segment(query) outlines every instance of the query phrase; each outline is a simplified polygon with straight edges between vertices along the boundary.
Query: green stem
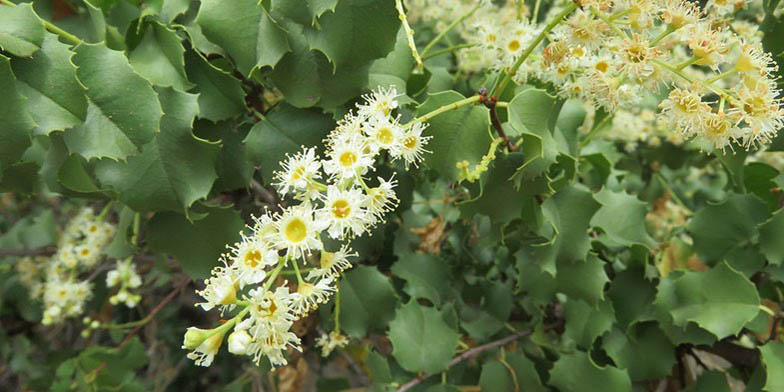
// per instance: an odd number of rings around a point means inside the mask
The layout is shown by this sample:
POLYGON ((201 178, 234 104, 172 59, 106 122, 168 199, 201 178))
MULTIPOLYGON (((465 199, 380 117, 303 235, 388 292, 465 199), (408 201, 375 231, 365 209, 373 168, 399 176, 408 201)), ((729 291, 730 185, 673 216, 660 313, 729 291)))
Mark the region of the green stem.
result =
POLYGON ((724 78, 734 74, 738 72, 737 68, 733 68, 733 69, 710 78, 706 80, 706 83, 712 83, 716 81, 724 78))
POLYGON ((579 5, 571 1, 568 6, 551 20, 534 40, 526 49, 509 70, 505 74, 504 78, 491 90, 489 96, 495 96, 498 92, 502 91, 506 85, 514 76, 519 68, 530 54, 532 53, 550 31, 563 21, 563 18, 575 10, 579 5))
POLYGON ((304 282, 304 280, 301 275, 298 264, 298 262, 295 258, 295 260, 292 260, 292 263, 296 277, 297 277, 298 285, 302 285, 304 282))
POLYGON ((720 97, 726 96, 728 100, 731 104, 734 100, 724 92, 718 90, 707 82, 703 80, 693 78, 683 72, 682 69, 679 69, 669 64, 663 62, 657 59, 651 60, 656 64, 665 69, 677 75, 687 81, 698 84, 716 94, 720 97))
POLYGON ((669 25, 668 24, 664 31, 655 38, 650 42, 650 46, 654 46, 655 45, 671 33, 675 31, 676 30, 669 25))
POLYGON ((138 242, 138 236, 140 224, 140 216, 139 212, 134 214, 133 226, 133 230, 131 240, 132 245, 136 246, 138 242))
POLYGON ((109 212, 113 206, 114 205, 114 201, 109 201, 104 207, 101 211, 96 218, 99 222, 103 221, 103 220, 109 212))
POLYGON ((402 24, 407 37, 408 45, 412 53, 412 55, 417 65, 417 69, 422 70, 423 68, 423 60, 418 53, 414 39, 414 32, 411 28, 407 20, 406 14, 402 4, 402 0, 395 0, 396 6, 401 24, 402 24))
POLYGON ((340 321, 339 317, 340 313, 340 305, 341 303, 340 298, 339 283, 340 282, 336 281, 335 292, 335 301, 334 316, 335 330, 337 334, 340 334, 340 321))
POLYGON ((609 16, 608 20, 613 21, 614 23, 615 20, 628 14, 631 12, 631 9, 626 9, 628 10, 621 11, 613 14, 609 16))
POLYGON ((580 147, 585 146, 610 123, 614 116, 614 113, 608 114, 594 127, 592 129, 580 143, 579 142, 580 147))
MULTIPOLYGON (((282 270, 280 273, 280 275, 295 275, 296 273, 296 271, 292 269, 293 270, 282 270)), ((311 271, 315 269, 316 268, 301 268, 300 271, 302 273, 310 272, 311 271)))
POLYGON ((446 29, 441 32, 434 38, 429 42, 422 52, 421 55, 426 58, 429 51, 450 31, 456 26, 460 23, 466 19, 471 15, 481 6, 482 2, 477 1, 476 5, 468 12, 456 20, 451 23, 446 29))
POLYGON ((690 65, 694 64, 695 62, 699 61, 700 58, 696 56, 692 56, 692 57, 674 67, 678 70, 681 70, 685 68, 690 65))
POLYGON ((457 109, 465 105, 472 104, 477 102, 482 98, 478 94, 455 102, 441 107, 435 110, 425 114, 412 120, 403 126, 407 128, 418 122, 425 122, 434 117, 445 112, 457 109))
POLYGON ((591 6, 590 11, 594 16, 603 21, 622 39, 626 39, 629 37, 625 33, 618 28, 612 21, 605 16, 603 12, 599 11, 595 6, 591 6))
POLYGON ((536 0, 535 3, 533 13, 531 18, 531 22, 535 24, 537 23, 538 19, 539 9, 540 11, 541 0, 536 0))
POLYGON ((439 55, 456 51, 461 49, 473 47, 475 46, 474 44, 470 44, 466 43, 467 44, 461 44, 449 47, 450 48, 441 49, 433 52, 429 54, 422 59, 426 60, 435 57, 439 55))
MULTIPOLYGON (((41 19, 46 29, 51 32, 58 35, 63 38, 77 45, 81 44, 83 41, 74 35, 69 33, 55 25, 45 20, 41 19)), ((16 4, 8 0, 0 0, 0 4, 3 4, 9 6, 16 6, 16 4)))
POLYGON ((680 199, 661 174, 655 172, 655 176, 660 183, 660 184, 669 194, 676 203, 681 207, 690 212, 692 212, 692 210, 684 204, 682 200, 680 199))

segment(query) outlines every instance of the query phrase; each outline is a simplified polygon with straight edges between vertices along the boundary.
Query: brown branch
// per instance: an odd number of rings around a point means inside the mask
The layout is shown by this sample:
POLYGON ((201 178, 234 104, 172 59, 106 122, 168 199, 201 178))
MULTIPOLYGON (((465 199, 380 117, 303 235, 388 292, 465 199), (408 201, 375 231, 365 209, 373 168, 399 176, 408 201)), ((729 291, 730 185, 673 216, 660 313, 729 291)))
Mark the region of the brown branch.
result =
MULTIPOLYGON (((451 360, 447 368, 449 368, 467 359, 477 355, 485 351, 500 347, 518 339, 525 337, 532 333, 529 331, 521 331, 499 340, 469 349, 451 360)), ((396 392, 403 392, 408 390, 419 384, 428 378, 434 375, 434 373, 432 373, 419 376, 403 385, 396 392)))
POLYGON ((47 247, 36 248, 30 249, 20 249, 4 248, 0 248, 0 258, 9 257, 42 256, 51 256, 56 252, 57 248, 53 246, 49 246, 47 247))
POLYGON ((483 88, 479 90, 480 100, 490 111, 491 123, 499 135, 504 141, 509 151, 514 152, 518 150, 517 146, 516 146, 511 143, 504 130, 501 123, 496 110, 496 105, 499 99, 495 96, 487 97, 488 92, 487 89, 483 88))
POLYGON ((148 323, 153 319, 155 315, 159 312, 181 292, 186 286, 192 282, 193 279, 187 278, 177 287, 168 294, 159 304, 155 306, 149 314, 142 320, 143 322, 126 335, 122 342, 118 347, 121 348, 148 323))

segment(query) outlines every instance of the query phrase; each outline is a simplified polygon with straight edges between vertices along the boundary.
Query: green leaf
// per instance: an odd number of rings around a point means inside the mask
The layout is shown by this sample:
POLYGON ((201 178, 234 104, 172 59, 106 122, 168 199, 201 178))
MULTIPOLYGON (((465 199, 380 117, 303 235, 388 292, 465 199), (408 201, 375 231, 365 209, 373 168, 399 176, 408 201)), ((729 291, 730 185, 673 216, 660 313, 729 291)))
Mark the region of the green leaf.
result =
POLYGON ((24 57, 28 57, 39 50, 44 39, 45 33, 44 25, 42 21, 36 14, 31 3, 22 3, 15 6, 9 5, 3 5, 0 9, 0 48, 16 56, 24 57))
POLYGON ((780 265, 784 259, 784 241, 781 240, 784 238, 784 215, 783 210, 778 210, 772 215, 770 219, 759 225, 759 241, 761 250, 771 264, 780 265))
POLYGON ((394 86, 399 92, 406 92, 407 81, 414 64, 414 60, 408 45, 407 37, 403 28, 400 29, 397 35, 397 40, 393 51, 388 54, 385 58, 375 60, 369 68, 369 80, 368 85, 372 88, 376 88, 376 86, 394 86))
POLYGON ((393 49, 400 24, 400 20, 394 2, 386 0, 340 0, 334 12, 324 13, 318 20, 319 27, 315 29, 306 29, 306 33, 311 49, 318 50, 325 54, 336 69, 348 66, 355 66, 365 64, 371 60, 384 57, 393 49))
POLYGON ((157 213, 147 224, 147 242, 151 250, 170 254, 177 259, 185 272, 193 279, 197 281, 208 277, 213 267, 220 265, 219 260, 220 255, 225 252, 227 244, 231 244, 239 240, 239 232, 244 228, 244 223, 238 212, 230 208, 211 207, 197 212, 208 214, 202 219, 191 222, 181 214, 169 212, 157 213))
POLYGON ((522 354, 515 352, 507 352, 505 360, 511 369, 508 368, 498 360, 492 360, 485 363, 482 368, 479 380, 479 384, 482 391, 506 392, 527 391, 548 391, 542 385, 533 362, 522 354), (514 379, 510 372, 514 371, 514 379))
POLYGON ((519 190, 515 189, 514 184, 509 180, 522 160, 522 155, 518 153, 511 153, 497 157, 488 171, 485 179, 479 179, 483 183, 478 187, 480 194, 473 197, 470 202, 462 203, 459 208, 466 217, 470 217, 477 213, 488 216, 494 225, 503 224, 520 218, 524 203, 531 197, 519 190), (501 204, 505 208, 498 208, 501 204))
POLYGON ((76 68, 71 61, 73 53, 68 46, 58 41, 57 36, 51 34, 47 34, 38 53, 30 59, 19 58, 11 60, 11 65, 17 78, 17 87, 22 94, 27 97, 27 107, 36 110, 29 110, 38 127, 34 130, 34 135, 48 135, 51 131, 64 130, 78 125, 85 120, 87 112, 87 101, 84 88, 80 85, 76 78, 76 68))
MULTIPOLYGON (((0 54, 0 89, 3 95, 3 102, 0 106, 0 148, 0 175, 6 167, 10 166, 20 159, 25 150, 31 145, 31 133, 36 124, 28 112, 24 97, 17 90, 14 75, 10 66, 9 59, 0 54)), ((1 6, 5 8, 12 8, 9 6, 1 6)))
POLYGON ((582 300, 569 300, 564 306, 564 310, 566 322, 564 336, 574 340, 581 348, 590 349, 593 345, 593 343, 598 337, 611 330, 616 321, 612 303, 609 301, 603 301, 593 306, 582 300))
POLYGON ((633 336, 628 336, 621 330, 615 329, 603 338, 603 346, 605 350, 619 368, 628 370, 631 379, 636 382, 646 380, 660 379, 669 375, 676 361, 675 352, 675 347, 658 327, 656 323, 650 322, 636 325, 633 336))
POLYGON ((74 62, 78 65, 77 74, 79 79, 88 89, 89 104, 85 123, 65 133, 65 140, 69 150, 80 154, 87 159, 106 157, 113 159, 123 159, 137 152, 140 147, 148 142, 159 132, 160 120, 163 113, 157 95, 148 82, 134 72, 125 56, 120 52, 109 49, 103 44, 82 44, 77 47, 74 62))
POLYGON ((764 390, 769 392, 780 391, 784 389, 784 343, 773 341, 774 342, 769 342, 759 348, 761 353, 763 363, 765 367, 767 378, 764 388, 764 390))
POLYGON ((412 298, 425 298, 431 301, 437 306, 441 306, 441 304, 451 296, 451 283, 449 267, 442 259, 434 256, 423 254, 407 254, 399 257, 398 261, 392 267, 392 272, 407 282, 405 290, 412 298))
POLYGON ((653 283, 645 278, 642 270, 631 268, 617 273, 610 285, 608 296, 612 301, 613 306, 618 327, 625 330, 636 322, 654 319, 651 304, 655 300, 656 289, 653 283))
POLYGON ((138 37, 130 39, 139 42, 129 43, 128 60, 135 71, 154 85, 173 88, 182 91, 188 90, 194 86, 187 80, 183 55, 184 51, 181 40, 174 31, 158 23, 149 23, 138 37))
POLYGON ((194 202, 207 196, 217 176, 214 168, 218 147, 194 136, 191 131, 192 123, 198 112, 197 95, 179 92, 170 88, 162 88, 157 91, 165 113, 161 120, 161 132, 156 135, 154 140, 143 147, 141 154, 130 157, 126 162, 116 162, 108 161, 99 167, 97 173, 102 183, 117 191, 119 200, 137 211, 161 211, 166 210, 186 212, 194 202))
POLYGON ((513 98, 508 107, 508 118, 512 127, 523 135, 524 152, 535 155, 526 160, 526 164, 520 166, 518 175, 524 180, 529 180, 542 174, 556 161, 560 153, 568 153, 569 149, 565 142, 554 139, 555 128, 563 101, 541 89, 528 88, 513 98), (533 143, 537 148, 530 150, 525 145, 533 143))
POLYGON ((367 86, 369 64, 361 64, 354 66, 344 66, 335 70, 323 53, 311 50, 305 37, 304 27, 294 23, 288 23, 284 25, 289 34, 289 43, 292 49, 276 65, 271 75, 272 80, 291 105, 298 107, 310 107, 316 105, 330 109, 334 109, 355 97, 367 86))
POLYGON ((186 70, 189 79, 197 84, 194 92, 199 94, 198 101, 200 110, 199 117, 216 122, 236 117, 245 112, 246 108, 244 98, 245 94, 241 86, 241 82, 227 73, 211 65, 203 58, 190 50, 186 55, 186 70))
POLYGON ((627 372, 611 366, 599 367, 591 360, 587 354, 579 351, 574 353, 563 355, 556 361, 554 366, 550 373, 550 384, 558 388, 563 391, 581 391, 587 386, 601 386, 601 390, 607 392, 624 392, 632 390, 631 381, 627 372))
POLYGON ((655 304, 667 310, 672 317, 675 325, 685 327, 691 321, 715 335, 719 339, 737 334, 745 324, 754 318, 759 311, 760 298, 754 285, 742 274, 734 270, 727 263, 721 263, 705 272, 687 272, 677 277, 672 273, 660 281, 655 304))
POLYGON ((336 125, 331 117, 315 110, 298 109, 286 104, 281 104, 278 109, 267 114, 265 118, 255 124, 244 141, 248 154, 253 162, 261 165, 262 176, 266 183, 271 183, 273 178, 273 172, 280 169, 281 162, 285 160, 286 154, 293 154, 300 151, 304 147, 319 146, 328 133, 336 125))
MULTIPOLYGON (((456 166, 457 162, 468 161, 472 168, 479 163, 483 155, 487 154, 491 140, 488 128, 489 124, 488 111, 483 107, 468 105, 439 115, 429 120, 429 125, 423 133, 432 137, 427 148, 434 153, 425 155, 425 163, 430 167, 436 170, 447 179, 455 181, 459 178, 459 170, 456 166)), ((415 115, 419 116, 465 98, 455 91, 445 91, 440 93, 430 95, 424 103, 417 108, 415 115)))
POLYGON ((136 248, 129 240, 132 234, 132 228, 135 212, 127 207, 123 207, 119 213, 119 217, 117 225, 117 232, 105 249, 107 256, 118 259, 120 259, 131 256, 135 253, 136 248))
POLYGON ((99 191, 99 188, 95 184, 85 166, 86 162, 82 157, 77 154, 72 154, 63 162, 58 172, 58 180, 63 186, 76 192, 85 193, 90 193, 99 191))
POLYGON ((436 309, 419 305, 414 300, 396 310, 395 317, 390 323, 388 335, 393 347, 393 355, 401 366, 408 371, 434 373, 446 369, 458 345, 459 334, 445 322, 443 314, 436 309))
POLYGON ((149 0, 144 3, 147 7, 144 11, 149 14, 157 14, 165 24, 169 24, 178 16, 186 12, 191 4, 191 0, 149 0))
POLYGON ((591 304, 595 304, 604 298, 604 294, 603 290, 606 283, 610 281, 604 269, 604 262, 592 253, 588 255, 585 261, 579 260, 566 263, 559 263, 556 277, 556 281, 560 292, 564 293, 571 298, 581 299, 591 304))
POLYGON ((341 308, 340 320, 341 328, 350 336, 354 338, 364 337, 371 330, 382 330, 392 318, 397 301, 397 297, 389 279, 378 271, 376 267, 358 266, 344 274, 340 282, 341 308))
POLYGON ((273 66, 278 63, 285 53, 291 51, 285 31, 274 21, 263 7, 255 0, 234 0, 229 8, 221 0, 203 0, 201 4, 196 22, 200 26, 205 37, 224 49, 233 60, 238 68, 243 74, 248 75, 255 69, 265 66, 273 66))
POLYGON ((328 10, 335 11, 335 7, 337 6, 338 0, 308 0, 297 2, 293 2, 285 0, 273 0, 271 3, 271 12, 277 14, 283 15, 301 24, 308 24, 315 23, 316 19, 328 10))
POLYGON ((370 379, 375 383, 388 383, 393 381, 389 364, 386 358, 385 358, 375 351, 368 351, 367 359, 365 363, 367 366, 370 379))
POLYGON ((481 296, 470 303, 466 303, 460 306, 460 314, 461 326, 471 337, 480 342, 488 339, 500 331, 505 327, 513 308, 513 295, 511 287, 500 282, 487 282, 481 285, 481 296))
POLYGON ((726 201, 700 209, 694 216, 688 226, 688 230, 694 239, 694 248, 703 259, 708 262, 718 261, 722 258, 733 248, 755 237, 757 233, 757 225, 763 222, 768 216, 768 209, 766 205, 753 195, 743 195, 733 194, 726 201))
POLYGON ((645 230, 645 218, 648 211, 646 203, 641 201, 634 196, 623 192, 615 192, 605 189, 595 195, 596 200, 603 205, 592 218, 591 225, 601 228, 611 240, 625 246, 640 244, 652 249, 656 243, 645 230))

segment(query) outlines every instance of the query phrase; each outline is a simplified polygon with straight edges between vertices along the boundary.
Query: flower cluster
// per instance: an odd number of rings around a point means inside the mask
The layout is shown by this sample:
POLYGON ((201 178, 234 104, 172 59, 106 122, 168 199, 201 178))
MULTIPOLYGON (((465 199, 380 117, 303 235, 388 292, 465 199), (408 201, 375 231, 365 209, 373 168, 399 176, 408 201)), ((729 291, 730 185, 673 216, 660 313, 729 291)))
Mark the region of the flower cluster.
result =
POLYGON ((23 258, 16 264, 21 281, 28 287, 31 297, 44 301, 44 309, 42 324, 47 325, 62 322, 65 318, 77 316, 83 313, 84 302, 91 296, 91 284, 78 278, 79 274, 89 270, 97 264, 103 255, 103 249, 113 237, 115 229, 113 225, 95 217, 91 208, 85 208, 80 211, 77 216, 70 221, 61 236, 56 253, 50 258, 43 257, 23 258))
MULTIPOLYGON (((226 313, 241 305, 242 310, 228 322, 212 330, 189 328, 182 348, 193 350, 188 356, 198 365, 209 366, 222 343, 224 335, 233 328, 228 338, 230 353, 250 356, 258 364, 265 356, 273 366, 286 365, 284 354, 288 348, 299 349, 300 340, 291 330, 293 323, 329 300, 337 290, 337 281, 342 271, 352 267, 349 258, 356 256, 345 244, 338 249, 326 249, 322 239, 324 235, 338 241, 344 241, 363 234, 384 220, 384 215, 397 206, 396 179, 377 177, 374 182, 369 179, 376 160, 383 152, 393 160, 402 160, 407 168, 421 161, 429 137, 421 135, 427 125, 416 121, 403 125, 394 113, 398 105, 396 90, 380 88, 371 94, 363 96, 364 102, 343 118, 328 136, 325 157, 320 159, 313 148, 305 148, 296 154, 288 156, 274 176, 274 186, 284 195, 289 195, 300 203, 275 213, 267 212, 256 218, 246 234, 221 257, 221 263, 205 281, 206 288, 197 292, 205 301, 196 305, 207 311, 217 308, 226 313), (276 285, 276 279, 286 265, 291 267, 297 279, 296 288, 288 286, 287 282, 276 285), (304 277, 300 269, 309 263, 315 263, 304 277)), ((345 344, 338 330, 323 344, 328 351, 345 344)))
POLYGON ((108 299, 113 306, 123 302, 127 307, 132 308, 136 306, 141 299, 141 296, 130 291, 130 289, 136 289, 142 285, 141 277, 137 273, 130 257, 123 261, 117 261, 116 268, 108 272, 106 279, 106 287, 111 288, 116 286, 120 287, 119 291, 108 299))

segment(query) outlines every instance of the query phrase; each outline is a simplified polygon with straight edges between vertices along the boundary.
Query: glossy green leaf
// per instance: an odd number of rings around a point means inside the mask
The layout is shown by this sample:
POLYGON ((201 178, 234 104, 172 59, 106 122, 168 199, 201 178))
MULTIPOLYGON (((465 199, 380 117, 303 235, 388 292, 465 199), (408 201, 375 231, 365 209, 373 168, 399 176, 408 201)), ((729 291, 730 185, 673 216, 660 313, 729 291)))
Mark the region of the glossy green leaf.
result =
POLYGON ((784 213, 780 210, 773 214, 771 218, 759 225, 759 234, 760 248, 771 264, 780 265, 784 259, 784 227, 784 213))
POLYGON ((233 1, 232 6, 228 8, 221 0, 203 0, 196 21, 200 26, 205 37, 224 49, 228 55, 232 58, 240 72, 249 75, 254 68, 266 66, 274 66, 290 49, 286 33, 269 15, 265 9, 255 0, 239 0, 233 1))
POLYGON ((483 364, 479 380, 479 384, 482 391, 514 392, 517 391, 548 391, 542 385, 533 362, 520 353, 512 352, 506 354, 505 362, 511 369, 498 360, 492 360, 483 364), (514 371, 514 377, 511 375, 514 371))
POLYGON ((661 280, 659 284, 656 304, 667 310, 673 318, 675 325, 684 327, 691 321, 710 332, 720 339, 738 333, 744 325, 755 317, 759 311, 760 298, 754 285, 744 276, 725 263, 721 263, 705 272, 687 272, 677 277, 671 274, 661 280))
POLYGON ((172 87, 181 91, 189 90, 194 85, 187 80, 183 55, 184 49, 180 39, 174 31, 158 23, 148 23, 135 44, 128 50, 128 60, 135 71, 154 85, 165 87, 172 87))
POLYGON ((241 86, 241 82, 227 73, 209 64, 205 59, 193 52, 187 52, 186 57, 186 69, 188 78, 196 84, 195 92, 199 94, 198 98, 200 117, 216 122, 234 118, 246 111, 244 98, 245 94, 241 86))
POLYGON ((11 65, 17 78, 17 87, 20 93, 27 97, 27 104, 29 111, 37 125, 34 131, 35 135, 48 135, 51 131, 64 130, 78 125, 85 120, 87 112, 87 103, 86 92, 76 79, 76 68, 71 61, 73 53, 68 46, 60 42, 54 34, 47 34, 41 46, 41 50, 29 59, 20 58, 11 60, 11 65))
POLYGON ((134 72, 125 56, 120 52, 109 49, 103 44, 83 44, 78 46, 74 60, 78 67, 77 75, 81 83, 86 86, 89 103, 85 123, 65 133, 65 141, 71 151, 76 152, 88 159, 104 157, 123 160, 137 152, 140 147, 150 141, 160 129, 160 119, 163 113, 156 93, 146 80, 134 72))
POLYGON ((0 107, 0 151, 0 175, 6 167, 11 165, 21 158, 23 153, 31 144, 31 133, 35 126, 34 121, 27 110, 26 99, 20 93, 16 87, 15 78, 10 66, 9 59, 0 54, 0 90, 3 94, 3 103, 0 107))
POLYGON ((340 319, 341 327, 349 336, 358 338, 364 336, 371 330, 382 330, 394 316, 394 311, 397 301, 397 296, 388 277, 380 273, 375 267, 359 266, 345 273, 340 281, 341 309, 340 319))
POLYGON ((652 380, 663 378, 670 374, 673 366, 676 362, 675 347, 655 323, 642 323, 635 328, 633 336, 627 336, 625 332, 618 329, 613 330, 603 338, 603 346, 605 350, 619 368, 628 370, 630 378, 634 381, 652 380))
POLYGON ((407 282, 405 290, 412 298, 424 298, 433 302, 436 306, 440 306, 451 294, 450 274, 448 265, 440 258, 431 255, 417 254, 408 254, 400 257, 398 261, 392 266, 392 272, 407 282))
POLYGON ((764 390, 770 392, 779 391, 784 388, 784 343, 773 341, 766 344, 760 347, 762 362, 764 364, 767 376, 767 379, 765 383, 764 390))
POLYGON ((587 354, 579 351, 571 354, 564 354, 556 361, 554 366, 550 372, 550 379, 549 383, 563 391, 578 391, 582 390, 587 386, 597 386, 601 385, 602 391, 611 392, 623 392, 632 390, 631 382, 627 372, 608 365, 603 367, 599 367, 591 360, 587 354))
POLYGON ((165 113, 161 121, 161 132, 155 136, 155 139, 143 147, 141 154, 128 158, 127 162, 107 162, 99 167, 98 175, 102 183, 116 190, 121 201, 137 211, 161 211, 166 210, 186 212, 194 202, 207 196, 217 176, 214 168, 218 147, 194 136, 191 130, 192 124, 198 112, 197 95, 179 92, 170 88, 162 88, 157 91, 165 113))
POLYGON ((413 301, 397 309, 395 317, 391 322, 388 335, 393 347, 393 355, 400 365, 408 371, 434 373, 445 369, 451 360, 458 345, 459 334, 444 321, 444 315, 435 308, 424 307, 413 301))
POLYGON ((610 301, 603 301, 593 306, 584 301, 576 300, 569 300, 564 306, 564 313, 566 321, 564 336, 568 337, 576 342, 582 349, 589 349, 593 346, 593 342, 600 336, 609 331, 616 322, 614 310, 610 301))
POLYGON ((36 14, 30 3, 22 3, 15 6, 3 5, 0 9, 0 48, 16 56, 24 57, 28 57, 40 49, 45 35, 45 29, 43 23, 36 14))
POLYGON ((645 229, 645 218, 648 211, 646 203, 641 201, 636 197, 623 192, 615 192, 605 189, 595 195, 596 200, 603 205, 591 219, 591 225, 601 228, 613 241, 625 246, 640 244, 652 248, 655 243, 645 229))
POLYGON ((273 0, 271 3, 271 11, 276 14, 280 14, 301 24, 315 24, 317 18, 327 11, 334 11, 339 0, 307 0, 299 2, 293 2, 285 0, 273 0))
POLYGON ((688 225, 688 229, 694 240, 694 249, 707 261, 716 261, 721 259, 733 248, 754 237, 757 232, 757 225, 765 221, 768 216, 767 205, 753 195, 742 195, 734 194, 722 203, 707 206, 696 213, 688 225))
MULTIPOLYGON (((434 153, 425 155, 425 163, 430 167, 436 170, 447 179, 454 180, 459 179, 459 169, 455 166, 458 162, 467 161, 472 169, 488 151, 491 140, 488 127, 489 122, 487 109, 478 106, 468 105, 439 115, 429 120, 429 125, 423 133, 432 137, 428 144, 428 149, 434 153)), ((424 103, 417 108, 415 115, 419 116, 465 98, 455 91, 446 91, 430 95, 424 103)))

